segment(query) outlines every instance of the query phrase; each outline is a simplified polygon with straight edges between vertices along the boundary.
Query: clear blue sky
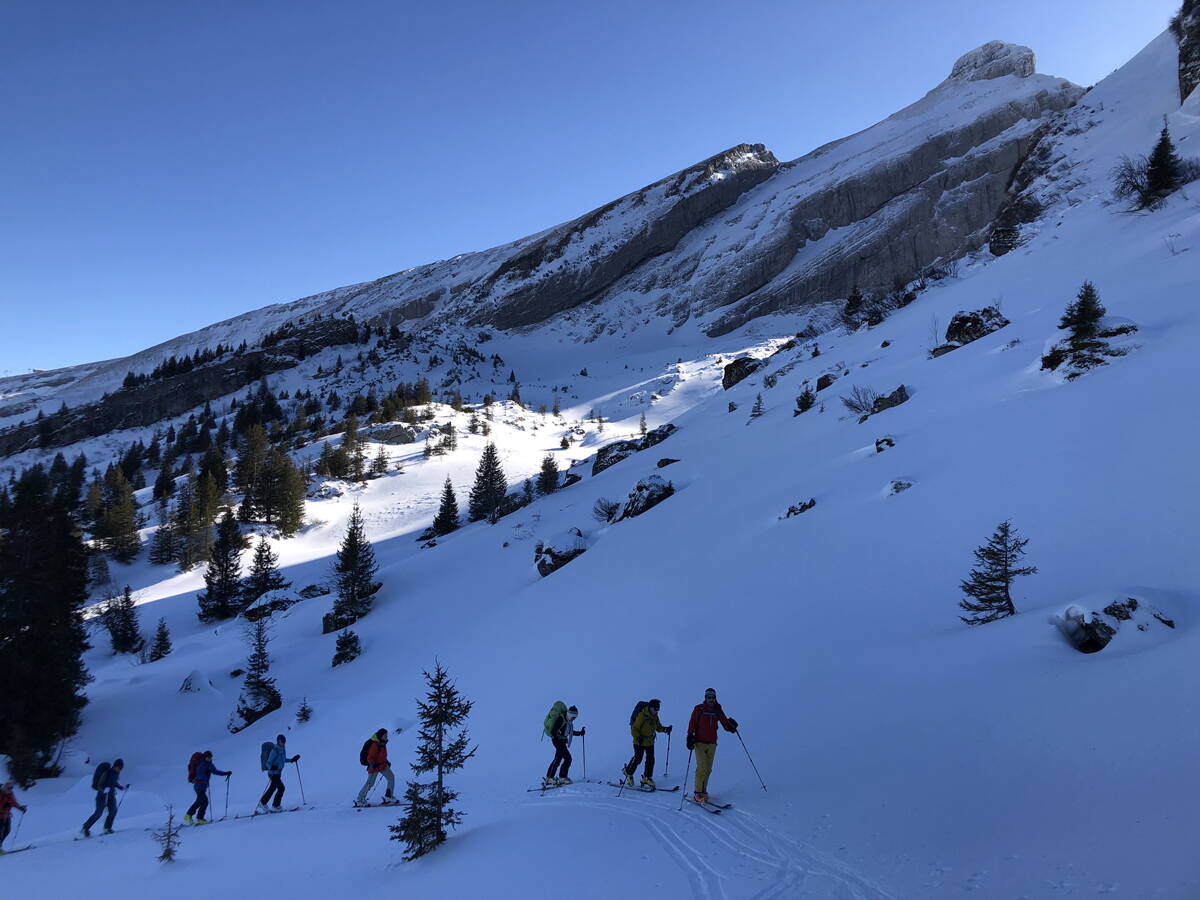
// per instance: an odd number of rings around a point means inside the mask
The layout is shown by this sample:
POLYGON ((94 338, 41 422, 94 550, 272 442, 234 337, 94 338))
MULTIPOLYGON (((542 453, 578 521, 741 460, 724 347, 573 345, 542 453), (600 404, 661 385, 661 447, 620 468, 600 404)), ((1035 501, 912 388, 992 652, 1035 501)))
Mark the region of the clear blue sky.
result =
POLYGON ((736 143, 763 142, 785 160, 881 119, 940 82, 961 53, 995 37, 1033 46, 1041 71, 1090 85, 1129 58, 1163 29, 1178 0, 1005 0, 989 3, 942 0, 811 2, 455 2, 340 2, 9 0, 0 6, 0 375, 120 356, 240 312, 507 241, 564 221, 736 143))

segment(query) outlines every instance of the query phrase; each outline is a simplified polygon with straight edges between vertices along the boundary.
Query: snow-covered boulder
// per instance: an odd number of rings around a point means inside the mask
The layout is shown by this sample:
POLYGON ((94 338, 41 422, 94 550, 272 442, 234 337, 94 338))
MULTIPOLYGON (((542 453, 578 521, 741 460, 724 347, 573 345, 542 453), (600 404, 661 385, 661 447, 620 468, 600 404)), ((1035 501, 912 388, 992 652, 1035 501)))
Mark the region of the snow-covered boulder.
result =
POLYGON ((1111 601, 1099 612, 1090 610, 1079 604, 1072 604, 1060 615, 1051 619, 1071 645, 1083 653, 1094 653, 1103 649, 1118 636, 1128 632, 1143 633, 1176 629, 1175 622, 1143 599, 1136 597, 1125 597, 1111 601))
POLYGON ((1010 324, 1009 320, 1002 315, 997 305, 991 305, 977 310, 955 312, 946 330, 945 339, 947 344, 963 345, 973 342, 1010 324))
POLYGON ((344 495, 348 487, 342 482, 321 480, 321 481, 309 487, 306 494, 307 499, 314 500, 320 500, 335 499, 344 495))
POLYGON ((541 577, 545 577, 584 553, 587 549, 586 541, 580 529, 573 527, 545 541, 538 541, 535 550, 535 564, 541 577))
POLYGON ((747 356, 736 359, 725 366, 723 371, 722 384, 723 389, 727 390, 748 377, 764 365, 763 361, 747 356))
POLYGON ((611 520, 615 522, 640 515, 666 499, 674 493, 674 488, 672 483, 657 475, 650 475, 640 480, 611 520))
POLYGON ((276 590, 266 592, 244 610, 242 614, 245 619, 252 622, 285 611, 303 599, 291 590, 276 590))
POLYGON ((801 514, 815 507, 816 503, 815 498, 810 497, 808 500, 790 506, 782 518, 790 518, 801 514))
POLYGON ((668 423, 649 431, 645 435, 638 439, 615 441, 600 448, 597 452, 592 471, 593 476, 635 453, 656 445, 665 440, 678 430, 674 424, 668 423))

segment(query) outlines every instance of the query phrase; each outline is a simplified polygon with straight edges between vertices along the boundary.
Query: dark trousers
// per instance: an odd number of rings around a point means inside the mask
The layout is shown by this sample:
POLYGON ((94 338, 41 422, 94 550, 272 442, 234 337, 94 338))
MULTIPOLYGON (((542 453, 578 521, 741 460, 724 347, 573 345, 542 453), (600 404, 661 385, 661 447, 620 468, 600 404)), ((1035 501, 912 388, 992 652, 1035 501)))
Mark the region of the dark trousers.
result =
POLYGON ((11 817, 10 817, 0 819, 0 845, 2 845, 4 841, 9 835, 11 827, 11 817))
POLYGON ((95 811, 89 819, 84 824, 84 829, 89 829, 97 822, 107 809, 107 817, 105 823, 105 830, 111 830, 117 813, 117 802, 114 790, 98 790, 96 797, 96 806, 95 811))
POLYGON ((273 807, 280 808, 285 789, 285 786, 283 782, 281 773, 273 773, 269 775, 269 783, 267 788, 260 800, 260 805, 267 805, 273 794, 274 796, 273 807))
POLYGON ((630 762, 626 766, 624 770, 631 779, 636 770, 638 765, 644 755, 645 759, 644 775, 648 778, 652 777, 655 763, 654 746, 643 746, 636 744, 634 746, 634 754, 630 762))
POLYGON ((187 811, 187 815, 193 815, 201 819, 205 818, 209 802, 208 795, 208 783, 202 783, 196 782, 194 786, 196 798, 187 811))
POLYGON ((547 771, 547 777, 552 778, 556 777, 556 770, 561 777, 567 777, 570 766, 572 762, 572 757, 565 740, 560 738, 552 739, 555 750, 555 756, 547 771))

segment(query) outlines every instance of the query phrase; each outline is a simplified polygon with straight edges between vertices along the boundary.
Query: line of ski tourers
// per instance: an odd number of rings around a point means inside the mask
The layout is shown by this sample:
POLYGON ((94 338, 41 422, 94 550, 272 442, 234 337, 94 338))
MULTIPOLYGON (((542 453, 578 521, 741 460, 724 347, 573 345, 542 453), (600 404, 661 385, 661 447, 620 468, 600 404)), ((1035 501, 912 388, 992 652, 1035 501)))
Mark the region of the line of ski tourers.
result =
MULTIPOLYGON (((686 744, 689 754, 689 768, 693 752, 696 759, 694 790, 689 799, 701 805, 709 804, 708 785, 714 763, 719 725, 731 733, 736 733, 739 723, 726 715, 716 698, 715 688, 707 688, 701 703, 694 707, 688 725, 686 744)), ((660 720, 661 701, 656 698, 636 703, 630 718, 630 728, 633 741, 633 757, 621 768, 619 779, 614 785, 621 788, 632 787, 645 791, 659 790, 653 779, 655 764, 655 742, 658 733, 672 734, 673 725, 663 725, 660 720), (634 783, 639 764, 645 765, 639 784, 634 783)), ((574 737, 586 737, 586 728, 574 728, 580 710, 557 700, 551 708, 544 721, 544 734, 552 739, 555 755, 542 781, 541 789, 546 790, 572 783, 569 772, 573 759, 569 748, 574 737)))
MULTIPOLYGON (((731 733, 737 732, 738 722, 724 714, 713 688, 706 689, 703 702, 694 707, 689 721, 686 742, 690 765, 693 752, 696 759, 693 802, 708 804, 708 784, 714 763, 719 725, 731 733)), ((630 719, 634 755, 621 770, 617 786, 649 791, 657 790, 653 777, 655 762, 655 743, 658 733, 672 734, 673 726, 660 723, 661 701, 637 701, 630 719), (634 784, 639 763, 644 766, 640 784, 634 784)), ((355 807, 400 804, 394 793, 395 779, 387 756, 388 730, 382 727, 363 743, 358 760, 368 774, 354 802, 355 807), (368 803, 368 797, 381 775, 387 787, 381 803, 368 803)), ((569 772, 573 759, 570 749, 573 737, 585 737, 586 728, 574 728, 579 709, 557 700, 543 721, 544 734, 550 738, 556 752, 539 789, 546 790, 572 783, 569 772)), ((94 811, 81 827, 81 837, 91 837, 92 829, 104 815, 104 834, 110 834, 129 783, 121 784, 125 761, 100 762, 93 773, 92 788, 96 793, 94 811)), ((298 763, 300 755, 287 756, 285 735, 279 734, 273 742, 264 742, 260 749, 260 764, 268 782, 253 815, 282 812, 286 787, 282 778, 286 763, 298 763)), ((208 824, 209 792, 213 775, 228 779, 234 772, 217 768, 211 751, 196 751, 187 763, 187 779, 194 792, 194 799, 183 818, 184 824, 200 826, 208 824)), ((12 809, 26 813, 27 807, 18 802, 12 781, 0 785, 0 855, 11 828, 12 809)))

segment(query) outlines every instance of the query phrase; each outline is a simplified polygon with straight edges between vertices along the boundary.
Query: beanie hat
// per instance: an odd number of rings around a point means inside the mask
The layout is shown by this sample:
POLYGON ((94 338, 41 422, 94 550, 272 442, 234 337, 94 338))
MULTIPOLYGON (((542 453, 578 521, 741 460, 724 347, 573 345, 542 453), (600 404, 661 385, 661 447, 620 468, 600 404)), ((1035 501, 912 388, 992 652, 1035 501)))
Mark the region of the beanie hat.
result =
POLYGON ((711 698, 716 699, 716 694, 715 689, 710 687, 706 689, 704 693, 705 699, 711 698))
POLYGON ((648 702, 648 706, 658 710, 661 706, 661 702, 658 698, 654 698, 648 702))
POLYGON ((119 758, 114 761, 113 766, 115 768, 124 768, 124 760, 119 758))
POLYGON ((276 739, 277 743, 286 743, 286 739, 283 734, 279 734, 276 739))

